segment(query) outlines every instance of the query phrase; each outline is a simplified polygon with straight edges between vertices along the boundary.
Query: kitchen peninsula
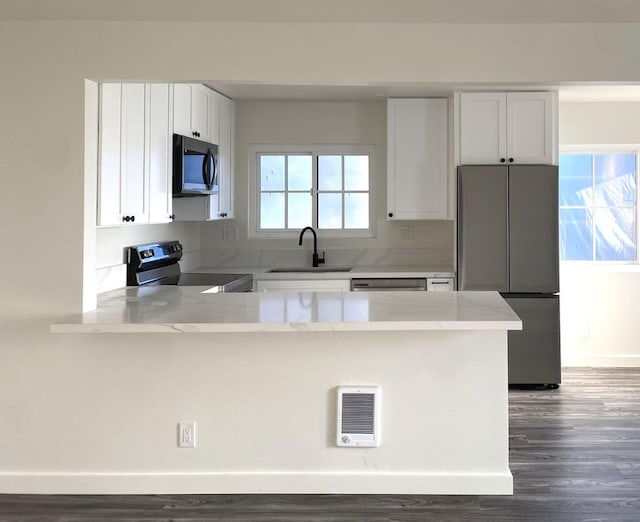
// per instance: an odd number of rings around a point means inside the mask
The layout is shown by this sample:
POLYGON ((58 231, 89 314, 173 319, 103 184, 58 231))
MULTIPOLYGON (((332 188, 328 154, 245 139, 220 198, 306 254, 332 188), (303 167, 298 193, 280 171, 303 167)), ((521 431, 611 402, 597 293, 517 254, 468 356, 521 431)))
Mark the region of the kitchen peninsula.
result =
MULTIPOLYGON (((198 424, 198 445, 193 450, 175 449, 175 434, 164 441, 187 459, 192 469, 184 474, 176 464, 166 469, 159 463, 156 481, 130 474, 117 480, 95 476, 93 491, 107 493, 123 491, 193 493, 401 493, 424 494, 512 494, 512 479, 508 463, 507 330, 522 329, 520 320, 496 292, 280 292, 225 294, 207 293, 205 287, 157 287, 119 289, 102 295, 97 309, 51 326, 52 333, 105 336, 115 347, 121 334, 148 334, 139 337, 152 371, 172 373, 171 363, 192 369, 188 379, 203 380, 199 389, 211 398, 208 411, 186 413, 198 424), (336 446, 336 387, 372 385, 381 387, 381 444, 376 448, 345 448, 336 446)), ((58 492, 69 492, 61 483, 58 492)), ((134 349, 126 357, 138 357, 134 349)))

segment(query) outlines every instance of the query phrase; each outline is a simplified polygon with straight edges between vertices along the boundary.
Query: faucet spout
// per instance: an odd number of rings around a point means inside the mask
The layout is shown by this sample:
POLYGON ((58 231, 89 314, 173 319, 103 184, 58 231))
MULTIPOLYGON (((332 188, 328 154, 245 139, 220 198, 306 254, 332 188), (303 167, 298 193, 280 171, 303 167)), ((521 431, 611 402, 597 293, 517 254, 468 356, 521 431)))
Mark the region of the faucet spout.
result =
POLYGON ((313 236, 313 255, 312 259, 313 267, 318 267, 320 263, 325 263, 324 256, 324 252, 322 258, 318 257, 317 246, 317 235, 315 230, 312 227, 308 226, 301 230, 299 237, 299 246, 303 245, 302 244, 303 237, 306 231, 310 231, 313 236))

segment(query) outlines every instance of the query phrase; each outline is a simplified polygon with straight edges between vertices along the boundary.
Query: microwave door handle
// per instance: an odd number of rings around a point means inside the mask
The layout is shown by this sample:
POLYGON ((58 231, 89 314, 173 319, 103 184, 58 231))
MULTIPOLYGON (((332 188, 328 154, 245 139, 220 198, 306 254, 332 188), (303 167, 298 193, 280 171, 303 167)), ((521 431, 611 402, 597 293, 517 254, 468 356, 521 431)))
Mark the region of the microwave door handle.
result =
POLYGON ((217 158, 216 156, 212 154, 212 163, 211 163, 213 171, 212 182, 212 188, 216 187, 218 183, 217 181, 218 175, 218 171, 217 158))
POLYGON ((209 187, 210 183, 210 167, 209 160, 210 152, 208 151, 205 155, 203 159, 202 169, 202 173, 203 181, 206 187, 209 187))

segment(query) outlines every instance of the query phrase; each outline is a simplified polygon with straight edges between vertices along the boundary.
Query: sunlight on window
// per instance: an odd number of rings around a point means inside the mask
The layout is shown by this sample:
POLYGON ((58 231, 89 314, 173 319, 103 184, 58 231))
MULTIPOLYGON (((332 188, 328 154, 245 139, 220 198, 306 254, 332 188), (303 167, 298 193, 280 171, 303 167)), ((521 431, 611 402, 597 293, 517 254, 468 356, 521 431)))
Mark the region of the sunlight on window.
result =
POLYGON ((637 154, 621 153, 611 154, 561 154, 559 165, 560 181, 559 185, 560 219, 560 252, 562 260, 605 261, 621 261, 632 262, 637 261, 637 154))

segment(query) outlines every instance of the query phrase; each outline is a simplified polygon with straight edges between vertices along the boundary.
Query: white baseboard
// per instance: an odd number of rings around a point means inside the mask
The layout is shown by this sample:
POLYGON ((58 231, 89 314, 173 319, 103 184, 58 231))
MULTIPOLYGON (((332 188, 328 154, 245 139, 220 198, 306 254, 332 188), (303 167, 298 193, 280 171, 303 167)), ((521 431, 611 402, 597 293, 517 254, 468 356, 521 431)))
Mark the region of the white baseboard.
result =
POLYGON ((502 473, 390 473, 278 472, 202 473, 0 473, 0 494, 256 494, 420 494, 513 495, 513 478, 509 470, 502 473))
POLYGON ((640 355, 602 355, 562 354, 562 367, 572 367, 640 367, 640 355))

